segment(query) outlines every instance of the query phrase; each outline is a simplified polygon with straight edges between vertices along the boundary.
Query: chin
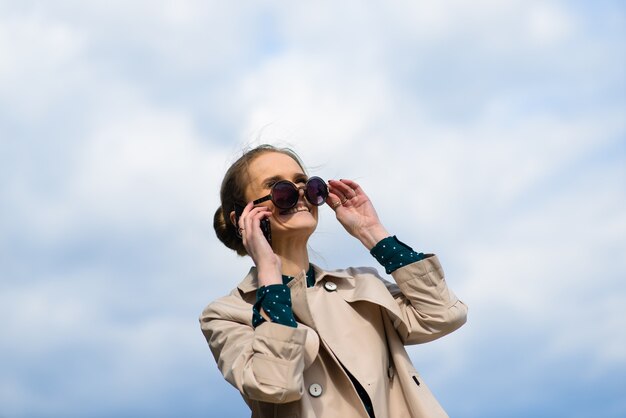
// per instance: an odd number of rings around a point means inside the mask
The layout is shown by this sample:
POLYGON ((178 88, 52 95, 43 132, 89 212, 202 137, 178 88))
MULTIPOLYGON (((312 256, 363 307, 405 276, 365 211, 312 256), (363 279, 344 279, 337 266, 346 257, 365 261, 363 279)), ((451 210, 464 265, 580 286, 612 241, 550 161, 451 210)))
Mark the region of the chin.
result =
POLYGON ((317 218, 309 216, 304 219, 296 219, 293 216, 292 218, 279 223, 278 225, 272 225, 272 233, 276 236, 284 234, 287 235, 292 235, 300 233, 310 235, 314 232, 316 228, 318 223, 317 218))

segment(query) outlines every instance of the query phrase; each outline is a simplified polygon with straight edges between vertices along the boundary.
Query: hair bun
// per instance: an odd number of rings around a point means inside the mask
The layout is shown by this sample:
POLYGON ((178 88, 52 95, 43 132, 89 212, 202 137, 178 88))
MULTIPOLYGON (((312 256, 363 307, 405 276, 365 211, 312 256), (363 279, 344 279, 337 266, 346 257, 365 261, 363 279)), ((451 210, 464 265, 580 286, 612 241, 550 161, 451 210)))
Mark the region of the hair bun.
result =
POLYGON ((241 240, 237 235, 235 227, 230 220, 230 216, 227 217, 222 206, 219 206, 214 215, 214 219, 213 224, 216 235, 221 242, 229 248, 234 250, 241 256, 247 255, 247 252, 241 240))

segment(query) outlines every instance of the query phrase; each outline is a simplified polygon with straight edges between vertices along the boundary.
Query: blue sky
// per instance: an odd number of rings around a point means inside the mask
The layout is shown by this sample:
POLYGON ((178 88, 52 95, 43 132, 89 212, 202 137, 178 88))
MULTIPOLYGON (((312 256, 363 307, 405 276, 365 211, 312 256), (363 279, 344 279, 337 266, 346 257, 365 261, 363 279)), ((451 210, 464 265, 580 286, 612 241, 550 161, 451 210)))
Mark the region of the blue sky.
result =
MULTIPOLYGON (((295 147, 313 174, 328 178, 354 178, 367 190, 387 228, 418 250, 438 253, 451 287, 470 307, 468 324, 455 333, 433 343, 408 348, 414 362, 452 417, 626 417, 626 239, 626 7, 619 1, 520 0, 359 2, 212 2, 198 1, 59 1, 0 2, 0 316, 0 418, 79 417, 244 417, 248 410, 236 391, 221 378, 196 320, 204 305, 233 289, 251 265, 222 247, 211 231, 223 172, 246 145, 267 142, 295 147)), ((311 242, 313 261, 326 268, 375 264, 366 250, 343 232, 327 209, 311 242)))

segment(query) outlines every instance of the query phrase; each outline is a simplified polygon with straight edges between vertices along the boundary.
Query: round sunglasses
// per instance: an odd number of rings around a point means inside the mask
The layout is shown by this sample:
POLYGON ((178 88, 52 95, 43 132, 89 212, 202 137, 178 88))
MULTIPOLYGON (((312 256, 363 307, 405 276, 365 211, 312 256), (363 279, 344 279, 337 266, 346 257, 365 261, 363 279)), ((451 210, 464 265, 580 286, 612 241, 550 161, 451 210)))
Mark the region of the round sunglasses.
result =
POLYGON ((314 176, 308 179, 304 186, 299 187, 290 181, 286 180, 281 180, 273 184, 271 188, 270 194, 266 196, 253 201, 253 206, 268 200, 272 201, 276 207, 285 210, 290 209, 296 206, 299 198, 299 190, 304 188, 304 196, 308 202, 316 206, 322 205, 325 201, 328 195, 328 188, 325 182, 320 177, 314 176))

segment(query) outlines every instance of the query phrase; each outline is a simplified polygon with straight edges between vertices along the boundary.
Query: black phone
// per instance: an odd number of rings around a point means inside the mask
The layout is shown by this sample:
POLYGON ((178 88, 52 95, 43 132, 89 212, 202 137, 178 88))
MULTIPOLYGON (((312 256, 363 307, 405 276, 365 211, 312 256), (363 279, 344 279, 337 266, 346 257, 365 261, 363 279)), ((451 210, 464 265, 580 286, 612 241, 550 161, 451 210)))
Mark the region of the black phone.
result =
MULTIPOLYGON (((263 218, 260 222, 260 227, 265 237, 270 244, 270 246, 272 242, 271 237, 271 228, 269 219, 263 218)), ((234 205, 235 219, 235 225, 237 229, 239 224, 239 219, 244 209, 244 207, 235 203, 234 205)), ((238 233, 239 237, 241 235, 238 233)))

